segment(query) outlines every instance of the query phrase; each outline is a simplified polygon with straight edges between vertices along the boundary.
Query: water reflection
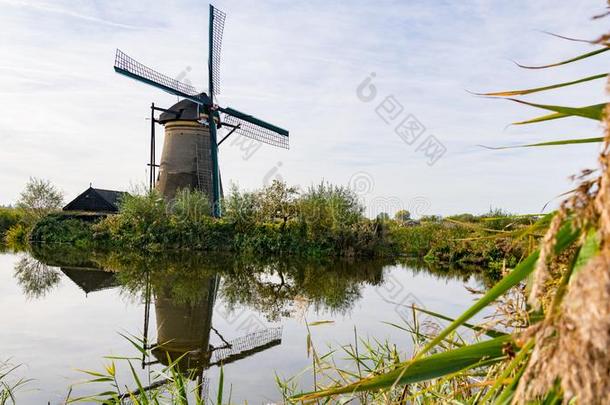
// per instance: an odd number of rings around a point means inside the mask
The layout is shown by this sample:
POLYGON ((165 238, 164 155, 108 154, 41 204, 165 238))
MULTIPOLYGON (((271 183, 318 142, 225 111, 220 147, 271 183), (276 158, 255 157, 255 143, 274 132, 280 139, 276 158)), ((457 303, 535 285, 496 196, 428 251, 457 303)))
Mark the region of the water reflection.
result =
POLYGON ((118 286, 125 295, 144 300, 147 290, 152 289, 158 296, 176 303, 189 303, 200 302, 210 296, 208 285, 216 280, 217 286, 215 291, 229 308, 244 306, 262 313, 271 321, 292 315, 299 310, 300 305, 341 314, 347 313, 358 300, 364 287, 383 284, 383 269, 390 265, 401 264, 414 273, 424 272, 441 279, 458 280, 465 282, 472 277, 487 285, 494 282, 475 270, 456 267, 438 267, 418 260, 406 258, 354 262, 342 260, 302 260, 294 258, 267 258, 181 252, 173 252, 149 254, 107 252, 103 253, 45 246, 33 246, 31 255, 24 255, 15 267, 15 275, 27 296, 40 298, 52 291, 61 277, 58 268, 86 293, 118 286))
MULTIPOLYGON (((146 284, 147 294, 153 295, 157 329, 157 341, 151 344, 147 342, 151 295, 147 296, 144 318, 144 349, 150 349, 154 360, 148 361, 145 353, 142 361, 143 367, 158 363, 165 365, 173 364, 188 377, 196 381, 199 397, 206 397, 208 384, 204 376, 204 371, 213 366, 230 363, 257 353, 277 345, 281 344, 281 328, 261 328, 239 338, 228 341, 212 326, 213 311, 220 279, 218 274, 199 281, 200 290, 196 301, 186 302, 174 299, 171 289, 167 286, 154 290, 150 282, 146 284), (223 343, 215 346, 210 343, 210 336, 213 330, 223 343)), ((165 381, 156 381, 153 386, 163 385, 165 381)))
MULTIPOLYGON (((38 247, 32 252, 35 257, 24 256, 17 265, 17 274, 24 279, 51 279, 49 275, 60 276, 54 267, 60 267, 61 271, 87 294, 104 289, 118 287, 131 296, 144 298, 144 323, 142 345, 143 350, 142 365, 143 369, 155 364, 172 365, 189 378, 196 381, 199 396, 207 396, 207 383, 203 373, 210 367, 232 363, 281 344, 282 327, 267 327, 261 323, 252 323, 244 335, 228 340, 212 324, 213 312, 221 281, 221 269, 230 264, 226 257, 212 260, 202 258, 178 260, 175 256, 159 257, 153 261, 137 255, 82 255, 78 252, 66 252, 60 255, 57 251, 38 247), (155 310, 156 340, 149 341, 149 331, 151 307, 155 310), (220 343, 215 345, 210 342, 212 331, 216 334, 220 343)), ((48 286, 57 283, 53 277, 53 283, 21 283, 24 289, 32 292, 31 296, 42 297, 52 289, 48 286)), ((144 388, 145 390, 164 385, 170 380, 161 379, 144 388)))
POLYGON ((61 275, 58 271, 42 262, 24 254, 16 263, 14 269, 14 275, 22 289, 26 297, 31 298, 39 298, 43 297, 57 286, 61 279, 61 275))
MULTIPOLYGON (((148 369, 175 361, 182 373, 195 380, 204 397, 207 384, 204 375, 212 367, 237 361, 283 343, 280 322, 290 324, 286 317, 297 317, 308 309, 331 314, 348 314, 361 299, 367 287, 384 285, 384 269, 393 268, 395 272, 432 273, 436 278, 465 280, 470 273, 458 269, 432 268, 422 262, 397 260, 358 262, 241 257, 183 252, 144 254, 133 252, 91 252, 46 246, 34 246, 29 255, 23 255, 15 264, 14 277, 29 298, 41 299, 52 294, 59 281, 75 283, 85 295, 112 288, 126 299, 140 304, 141 316, 127 329, 141 331, 141 344, 147 349, 141 366, 148 369), (242 315, 243 323, 231 322, 232 311, 239 313, 245 308, 256 316, 242 315), (393 267, 397 262, 408 266, 393 267)), ((407 290, 414 288, 408 275, 402 280, 407 290)), ((284 347, 290 346, 290 328, 286 328, 284 347)), ((166 383, 160 380, 154 386, 166 383)))

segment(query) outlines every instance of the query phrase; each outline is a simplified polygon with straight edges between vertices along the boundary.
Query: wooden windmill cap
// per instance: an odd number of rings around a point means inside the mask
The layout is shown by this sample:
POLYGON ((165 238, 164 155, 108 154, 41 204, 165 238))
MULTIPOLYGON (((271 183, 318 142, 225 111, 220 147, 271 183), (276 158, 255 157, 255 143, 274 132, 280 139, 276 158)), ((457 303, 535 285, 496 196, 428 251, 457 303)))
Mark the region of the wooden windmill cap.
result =
POLYGON ((177 103, 170 107, 168 111, 163 112, 160 116, 158 120, 161 124, 164 124, 173 121, 197 121, 199 118, 199 105, 191 100, 186 99, 177 103))

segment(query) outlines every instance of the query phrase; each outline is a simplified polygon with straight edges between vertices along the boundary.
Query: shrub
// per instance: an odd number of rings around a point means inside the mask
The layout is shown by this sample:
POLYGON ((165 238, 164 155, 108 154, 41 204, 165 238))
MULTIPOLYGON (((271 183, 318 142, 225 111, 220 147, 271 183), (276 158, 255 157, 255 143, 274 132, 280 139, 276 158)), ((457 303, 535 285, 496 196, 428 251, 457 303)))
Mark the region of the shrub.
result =
POLYGON ((21 250, 27 245, 28 239, 29 228, 25 225, 21 223, 17 223, 10 228, 5 234, 4 239, 5 243, 10 247, 17 250, 21 250))
POLYGON ((10 228, 14 226, 23 221, 23 212, 15 208, 5 207, 0 207, 0 240, 10 228))
POLYGON ((346 187, 340 186, 336 186, 326 183, 321 183, 320 185, 311 187, 298 199, 298 218, 307 228, 308 236, 313 239, 331 237, 340 229, 351 226, 359 221, 363 220, 364 207, 360 202, 357 195, 353 191, 346 187))
POLYGON ((257 221, 257 212, 259 203, 257 193, 251 192, 240 192, 236 185, 232 185, 229 196, 223 200, 223 213, 226 220, 234 224, 238 230, 245 231, 251 228, 257 221))
POLYGON ((39 243, 64 243, 73 245, 77 247, 91 247, 93 236, 92 225, 90 222, 83 221, 64 214, 50 214, 37 222, 33 228, 29 239, 34 242, 39 243))
POLYGON ((198 191, 194 191, 186 188, 178 191, 174 199, 171 204, 171 212, 179 218, 188 221, 198 221, 205 217, 209 217, 211 214, 211 206, 209 198, 204 194, 198 191))

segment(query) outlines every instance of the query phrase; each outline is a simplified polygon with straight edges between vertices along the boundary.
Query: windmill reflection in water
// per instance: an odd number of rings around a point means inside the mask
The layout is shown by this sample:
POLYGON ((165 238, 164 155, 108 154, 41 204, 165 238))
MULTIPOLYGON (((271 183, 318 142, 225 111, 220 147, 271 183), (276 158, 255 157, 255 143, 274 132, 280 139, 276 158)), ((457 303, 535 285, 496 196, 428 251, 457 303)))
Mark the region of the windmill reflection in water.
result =
MULTIPOLYGON (((187 302, 178 301, 173 298, 168 286, 153 289, 148 273, 145 294, 144 325, 144 353, 142 359, 142 368, 159 363, 167 366, 171 363, 182 373, 195 380, 200 397, 206 397, 208 384, 204 377, 206 369, 235 362, 281 344, 282 327, 261 328, 231 340, 227 340, 219 331, 212 326, 212 321, 220 279, 217 274, 201 281, 198 300, 187 302), (150 312, 153 300, 157 327, 157 342, 149 343, 150 312), (222 343, 215 345, 209 343, 212 331, 222 343), (149 350, 155 360, 146 360, 149 350)), ((150 389, 162 386, 171 381, 166 379, 156 382, 143 389, 150 389)))
MULTIPOLYGON (((210 368, 235 362, 281 344, 282 327, 264 327, 260 324, 249 333, 228 341, 212 324, 215 305, 221 278, 216 274, 205 277, 197 281, 195 298, 190 300, 176 299, 171 292, 169 285, 154 286, 150 279, 150 272, 146 270, 144 290, 144 321, 143 350, 141 365, 143 370, 155 364, 169 365, 173 364, 176 371, 195 381, 198 393, 201 398, 207 397, 208 382, 204 373, 210 368), (153 305, 156 323, 156 342, 149 342, 150 316, 153 305), (218 337, 219 344, 215 345, 210 343, 212 332, 218 337)), ((67 276, 88 295, 95 292, 120 287, 115 271, 98 267, 88 262, 86 266, 61 266, 61 271, 67 276)), ((171 383, 171 379, 159 379, 142 389, 147 390, 159 388, 171 383)), ((137 395, 140 390, 136 390, 129 393, 137 395)))

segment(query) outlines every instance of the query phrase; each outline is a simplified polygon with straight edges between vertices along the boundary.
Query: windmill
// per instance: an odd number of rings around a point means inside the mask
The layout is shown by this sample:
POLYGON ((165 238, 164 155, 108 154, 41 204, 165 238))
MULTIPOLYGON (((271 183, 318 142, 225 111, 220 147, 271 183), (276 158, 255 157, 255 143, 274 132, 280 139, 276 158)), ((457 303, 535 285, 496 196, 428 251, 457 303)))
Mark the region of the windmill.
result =
MULTIPOLYGON (((168 286, 154 289, 147 271, 144 295, 144 330, 142 368, 159 363, 166 366, 172 361, 178 370, 196 381, 196 386, 200 397, 204 397, 207 385, 205 373, 210 368, 236 362, 281 344, 282 340, 282 327, 257 327, 234 339, 227 340, 212 325, 213 313, 221 277, 216 274, 198 281, 199 292, 196 299, 189 301, 175 300, 168 286), (155 311, 157 343, 148 343, 149 335, 150 311, 153 304, 155 311), (222 343, 214 345, 209 342, 212 330, 222 343), (149 360, 151 354, 156 360, 149 360)), ((136 395, 142 390, 148 390, 166 385, 172 380, 161 378, 131 393, 136 395)))
MULTIPOLYGON (((140 63, 117 49, 114 68, 116 72, 153 86, 184 99, 169 109, 164 111, 159 122, 164 123, 166 127, 166 135, 157 183, 157 187, 165 197, 171 198, 179 187, 197 187, 210 196, 215 218, 220 216, 221 183, 218 160, 218 146, 233 133, 275 146, 288 149, 289 132, 286 130, 232 108, 218 106, 215 102, 220 90, 220 56, 225 18, 226 14, 210 4, 209 13, 208 93, 198 91, 192 86, 155 71, 140 63), (224 127, 230 128, 230 132, 218 143, 217 137, 217 129, 224 127)), ((151 174, 156 165, 151 161, 151 174)), ((151 143, 154 148, 154 137, 151 143)))

